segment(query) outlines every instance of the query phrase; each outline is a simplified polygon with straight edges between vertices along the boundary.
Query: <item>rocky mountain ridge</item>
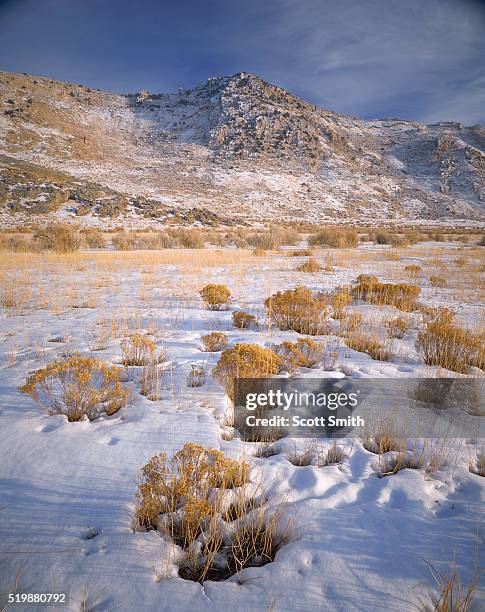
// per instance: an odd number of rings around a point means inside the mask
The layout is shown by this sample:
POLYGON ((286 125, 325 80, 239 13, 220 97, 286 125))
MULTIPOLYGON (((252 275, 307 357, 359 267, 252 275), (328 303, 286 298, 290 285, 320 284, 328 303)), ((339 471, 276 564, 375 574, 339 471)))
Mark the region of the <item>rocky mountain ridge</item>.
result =
POLYGON ((0 72, 0 224, 7 225, 68 219, 91 225, 162 225, 168 223, 199 223, 206 224, 293 220, 313 222, 375 222, 381 220, 484 223, 485 217, 485 129, 479 125, 469 127, 449 121, 431 125, 391 118, 371 121, 342 115, 315 106, 249 73, 209 79, 206 84, 169 94, 155 94, 145 91, 134 94, 115 94, 40 77, 0 72))

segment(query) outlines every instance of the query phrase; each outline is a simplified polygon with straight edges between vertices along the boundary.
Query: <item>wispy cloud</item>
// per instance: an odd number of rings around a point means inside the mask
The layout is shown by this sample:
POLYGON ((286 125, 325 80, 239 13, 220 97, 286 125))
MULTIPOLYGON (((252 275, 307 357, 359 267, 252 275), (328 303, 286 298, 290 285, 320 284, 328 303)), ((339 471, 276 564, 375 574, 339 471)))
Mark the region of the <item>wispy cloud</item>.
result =
POLYGON ((368 116, 387 114, 400 115, 430 121, 441 119, 453 119, 469 122, 485 120, 485 6, 479 2, 448 0, 393 0, 322 2, 318 0, 284 0, 276 36, 280 41, 291 40, 295 43, 285 71, 274 65, 275 75, 288 86, 292 82, 303 94, 339 111, 368 116))

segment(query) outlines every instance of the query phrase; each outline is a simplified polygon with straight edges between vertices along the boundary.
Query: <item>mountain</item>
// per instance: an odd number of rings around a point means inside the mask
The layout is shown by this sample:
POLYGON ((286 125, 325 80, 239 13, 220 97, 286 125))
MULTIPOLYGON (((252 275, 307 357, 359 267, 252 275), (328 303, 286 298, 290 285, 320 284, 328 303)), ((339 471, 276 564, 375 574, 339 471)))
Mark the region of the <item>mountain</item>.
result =
POLYGON ((431 125, 394 118, 365 120, 322 109, 248 73, 210 79, 203 85, 173 93, 155 94, 144 91, 134 94, 116 94, 30 75, 0 72, 0 224, 9 225, 77 216, 85 224, 115 225, 177 223, 250 222, 268 220, 301 220, 313 222, 376 222, 384 219, 483 222, 485 218, 485 129, 479 125, 468 127, 458 123, 442 122, 431 125))

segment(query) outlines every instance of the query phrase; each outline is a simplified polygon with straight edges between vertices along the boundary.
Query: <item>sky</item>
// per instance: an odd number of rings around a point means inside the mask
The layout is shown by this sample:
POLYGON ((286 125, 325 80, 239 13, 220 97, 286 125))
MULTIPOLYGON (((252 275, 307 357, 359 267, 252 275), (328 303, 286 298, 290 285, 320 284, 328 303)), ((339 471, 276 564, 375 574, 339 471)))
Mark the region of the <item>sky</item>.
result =
POLYGON ((485 124, 485 0, 84 0, 0 0, 0 69, 39 75, 119 92, 141 91, 168 92, 204 83, 208 77, 228 75, 243 71, 251 72, 320 106, 342 113, 368 118, 399 117, 428 122, 447 120, 485 124))

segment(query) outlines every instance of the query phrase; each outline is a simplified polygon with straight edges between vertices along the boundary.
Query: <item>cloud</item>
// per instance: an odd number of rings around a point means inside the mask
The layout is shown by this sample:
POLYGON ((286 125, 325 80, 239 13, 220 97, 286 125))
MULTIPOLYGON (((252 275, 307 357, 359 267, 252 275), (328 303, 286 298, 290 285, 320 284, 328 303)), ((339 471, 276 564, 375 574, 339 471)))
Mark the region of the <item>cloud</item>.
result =
POLYGON ((285 69, 275 61, 272 70, 276 79, 325 106, 342 112, 368 116, 383 114, 402 115, 429 121, 446 118, 471 122, 485 119, 484 91, 485 65, 485 9, 482 3, 453 0, 393 0, 324 2, 317 0, 284 0, 275 36, 278 46, 291 42, 292 55, 284 54, 285 69))

